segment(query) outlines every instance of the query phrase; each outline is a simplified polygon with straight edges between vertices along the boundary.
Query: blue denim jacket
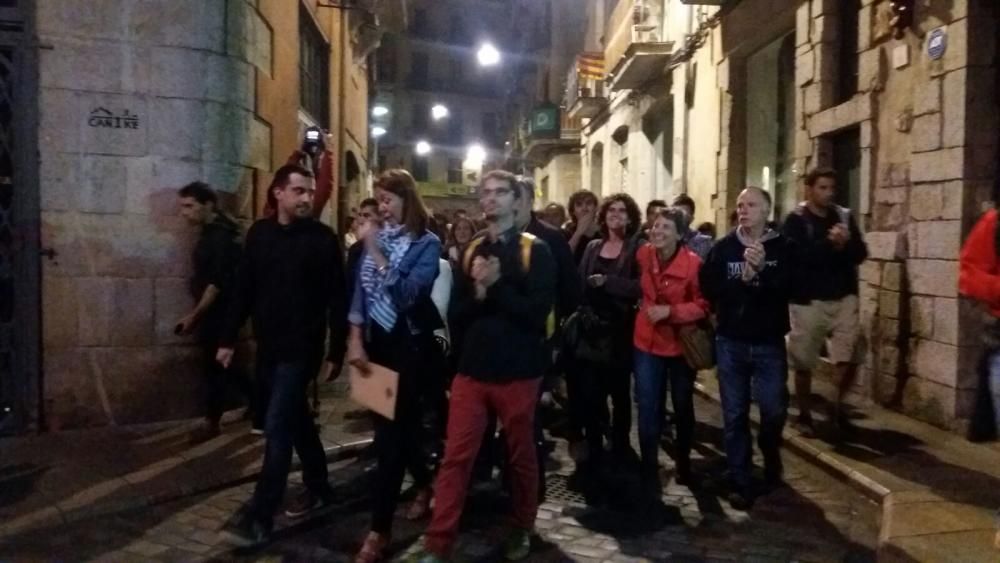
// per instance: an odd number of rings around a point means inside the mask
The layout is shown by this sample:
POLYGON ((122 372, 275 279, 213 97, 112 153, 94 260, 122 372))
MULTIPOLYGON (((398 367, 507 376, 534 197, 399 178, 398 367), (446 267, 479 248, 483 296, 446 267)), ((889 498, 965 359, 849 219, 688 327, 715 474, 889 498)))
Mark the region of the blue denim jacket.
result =
MULTIPOLYGON (((383 283, 401 318, 406 318, 412 332, 417 332, 408 312, 423 299, 429 299, 432 287, 439 272, 439 262, 442 252, 442 245, 437 236, 428 231, 420 237, 412 241, 409 248, 397 267, 388 269, 383 283)), ((371 321, 366 308, 365 290, 361 284, 360 275, 361 268, 357 267, 354 273, 354 290, 349 311, 348 319, 351 324, 367 327, 371 321)), ((360 265, 368 254, 365 250, 359 260, 360 265)))

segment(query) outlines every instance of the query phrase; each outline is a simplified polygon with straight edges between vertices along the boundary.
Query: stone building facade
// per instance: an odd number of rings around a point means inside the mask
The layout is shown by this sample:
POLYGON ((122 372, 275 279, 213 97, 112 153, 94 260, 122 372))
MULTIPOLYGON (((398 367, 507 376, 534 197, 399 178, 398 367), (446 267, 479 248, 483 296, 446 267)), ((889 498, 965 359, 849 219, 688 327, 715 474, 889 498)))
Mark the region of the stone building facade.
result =
MULTIPOLYGON (((247 224, 259 214, 271 175, 300 144, 303 128, 314 124, 330 129, 337 181, 324 221, 338 223, 367 191, 367 54, 377 41, 376 11, 392 10, 391 2, 361 1, 357 10, 344 11, 314 0, 111 0, 85 3, 54 0, 18 1, 26 37, 37 36, 37 62, 25 55, 21 72, 40 77, 31 109, 36 111, 37 162, 25 161, 15 176, 27 181, 18 197, 36 202, 34 221, 28 204, 15 228, 26 241, 35 236, 42 254, 39 280, 23 276, 14 282, 23 319, 38 314, 41 326, 26 325, 29 344, 13 349, 16 357, 37 359, 25 363, 14 394, 18 415, 13 431, 145 422, 199 415, 203 407, 201 360, 191 339, 173 335, 174 324, 193 304, 186 285, 195 233, 180 219, 176 207, 176 189, 194 180, 207 181, 221 193, 223 207, 247 224), (32 169, 37 170, 38 182, 31 184, 32 169), (39 299, 29 303, 34 288, 39 299)), ((30 264, 31 252, 17 258, 30 264)))
POLYGON ((816 165, 838 169, 841 201, 859 219, 872 255, 861 273, 862 320, 867 351, 857 392, 864 396, 945 428, 960 429, 970 413, 978 351, 979 310, 957 295, 957 260, 963 236, 992 198, 1000 155, 998 84, 1000 80, 1000 9, 993 0, 908 1, 913 16, 896 27, 891 0, 731 0, 722 3, 673 0, 589 1, 591 49, 603 50, 607 95, 562 108, 583 117, 581 163, 582 186, 603 195, 624 189, 640 202, 688 193, 698 204, 696 222, 711 221, 724 233, 741 188, 758 184, 773 194, 777 221, 801 198, 801 178, 816 165), (623 33, 615 14, 631 14, 623 33), (645 68, 644 80, 634 81, 634 68, 645 68), (615 47, 629 31, 627 45, 615 47), (655 146, 661 130, 666 144, 655 146))

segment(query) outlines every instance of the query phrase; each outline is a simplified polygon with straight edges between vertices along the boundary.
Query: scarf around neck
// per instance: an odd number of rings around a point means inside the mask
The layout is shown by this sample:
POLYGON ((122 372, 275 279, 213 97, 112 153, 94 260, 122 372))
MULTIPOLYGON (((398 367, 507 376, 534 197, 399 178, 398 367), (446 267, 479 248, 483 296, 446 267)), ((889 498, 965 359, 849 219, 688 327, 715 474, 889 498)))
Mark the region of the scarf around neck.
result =
MULTIPOLYGON (((366 253, 361 266, 361 285, 365 294, 367 309, 370 319, 375 321, 387 332, 391 332, 395 325, 399 313, 385 287, 386 276, 379 273, 374 260, 371 255, 366 253)), ((402 226, 389 226, 381 228, 376 237, 378 246, 389 262, 389 271, 397 268, 411 245, 412 239, 402 226)))

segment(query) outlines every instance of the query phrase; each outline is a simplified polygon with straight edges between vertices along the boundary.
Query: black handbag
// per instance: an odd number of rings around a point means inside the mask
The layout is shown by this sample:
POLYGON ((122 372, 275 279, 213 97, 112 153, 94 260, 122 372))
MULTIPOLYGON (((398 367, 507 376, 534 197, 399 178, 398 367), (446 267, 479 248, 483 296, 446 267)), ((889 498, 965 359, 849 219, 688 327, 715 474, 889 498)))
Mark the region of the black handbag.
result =
POLYGON ((600 318, 590 306, 584 305, 567 318, 563 326, 563 338, 564 350, 574 358, 585 361, 606 363, 611 361, 613 350, 613 336, 610 329, 610 323, 600 318))

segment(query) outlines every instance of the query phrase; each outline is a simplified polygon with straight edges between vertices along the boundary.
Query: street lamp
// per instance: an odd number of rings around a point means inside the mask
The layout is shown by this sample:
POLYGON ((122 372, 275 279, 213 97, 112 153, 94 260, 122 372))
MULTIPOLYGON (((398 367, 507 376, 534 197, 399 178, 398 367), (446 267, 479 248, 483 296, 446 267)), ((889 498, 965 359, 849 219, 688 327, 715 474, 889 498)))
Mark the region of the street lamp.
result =
POLYGON ((432 118, 435 120, 439 120, 448 117, 449 111, 447 107, 441 104, 435 104, 431 109, 432 118))
POLYGON ((477 58, 480 65, 486 67, 498 65, 501 58, 500 52, 490 43, 484 43, 477 52, 477 58))
POLYGON ((423 156, 429 154, 431 151, 431 145, 427 141, 421 140, 416 143, 415 150, 417 155, 423 156))
POLYGON ((372 115, 375 117, 381 117, 386 115, 389 113, 389 109, 383 105, 375 105, 372 110, 372 115))
POLYGON ((466 161, 472 165, 471 167, 480 167, 486 161, 486 152, 483 146, 477 143, 469 146, 466 157, 466 161))
POLYGON ((384 127, 378 126, 372 127, 371 133, 374 138, 378 138, 385 135, 387 131, 384 127))

